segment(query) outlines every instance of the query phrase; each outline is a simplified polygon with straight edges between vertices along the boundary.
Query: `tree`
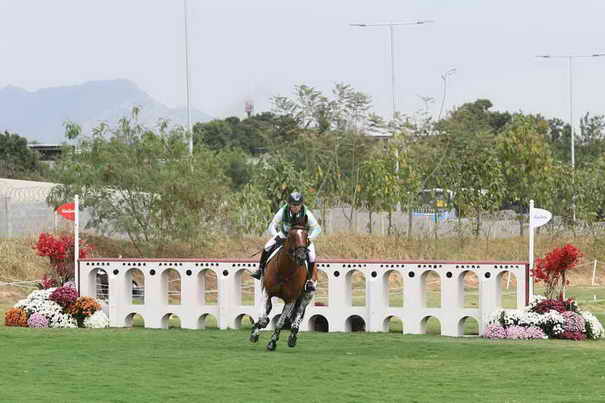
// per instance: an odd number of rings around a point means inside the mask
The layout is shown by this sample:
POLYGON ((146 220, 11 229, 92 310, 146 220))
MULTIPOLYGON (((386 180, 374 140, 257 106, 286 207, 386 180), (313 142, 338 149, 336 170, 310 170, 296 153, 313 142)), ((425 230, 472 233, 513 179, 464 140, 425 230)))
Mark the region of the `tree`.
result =
POLYGON ((55 180, 61 184, 52 189, 48 203, 55 206, 72 199, 75 194, 80 195, 83 208, 88 208, 92 216, 88 225, 102 232, 126 234, 143 257, 145 248, 149 246, 161 250, 168 241, 186 241, 192 248, 210 238, 223 226, 229 182, 219 161, 211 151, 199 146, 193 155, 189 155, 186 143, 186 133, 181 129, 168 129, 164 123, 157 133, 137 123, 138 110, 134 109, 132 116, 120 120, 115 128, 102 123, 89 137, 79 138, 77 127, 71 126, 70 136, 80 140, 77 153, 65 155, 54 170, 55 180))
POLYGON ((493 105, 492 102, 486 99, 479 99, 471 103, 466 103, 452 111, 447 118, 437 122, 436 127, 437 131, 444 132, 465 132, 469 134, 484 133, 498 133, 502 131, 511 120, 512 116, 507 112, 490 111, 493 105))
POLYGON ((265 151, 267 144, 267 139, 270 135, 274 125, 271 114, 268 115, 264 114, 241 120, 237 117, 230 117, 223 120, 215 120, 204 123, 197 123, 194 125, 193 132, 194 145, 203 144, 212 150, 220 150, 236 148, 244 151, 252 155, 257 155, 265 151))
POLYGON ((0 176, 12 179, 26 179, 37 178, 45 174, 46 168, 40 163, 38 153, 30 149, 27 144, 27 139, 16 134, 6 131, 3 133, 0 132, 0 176))
POLYGON ((273 98, 274 111, 279 116, 286 116, 294 120, 300 129, 315 129, 321 134, 331 130, 347 131, 366 127, 371 117, 370 109, 371 105, 371 99, 368 95, 354 90, 349 84, 337 83, 332 91, 332 99, 328 98, 315 88, 304 85, 295 86, 295 96, 291 98, 280 96, 273 98))
POLYGON ((576 167, 580 168, 590 164, 605 152, 605 115, 600 115, 592 116, 587 112, 580 120, 580 132, 576 139, 576 147, 575 153, 576 163, 576 167))
POLYGON ((516 114, 502 134, 498 139, 497 148, 500 164, 502 168, 504 187, 507 191, 506 198, 510 203, 519 206, 519 214, 520 234, 523 235, 523 218, 521 214, 528 206, 531 199, 535 200, 536 205, 549 205, 553 197, 553 173, 555 169, 555 164, 550 147, 545 139, 544 133, 546 132, 547 122, 536 117, 516 114))

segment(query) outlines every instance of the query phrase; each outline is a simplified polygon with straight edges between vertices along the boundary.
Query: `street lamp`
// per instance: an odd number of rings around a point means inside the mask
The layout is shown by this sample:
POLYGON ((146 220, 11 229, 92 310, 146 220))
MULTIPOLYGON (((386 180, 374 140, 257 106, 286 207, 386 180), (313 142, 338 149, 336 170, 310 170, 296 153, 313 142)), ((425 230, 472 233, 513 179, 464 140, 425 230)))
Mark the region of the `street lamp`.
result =
POLYGON ((445 72, 445 73, 441 75, 441 77, 443 81, 443 92, 441 105, 437 121, 438 121, 442 118, 441 117, 445 104, 446 95, 447 91, 447 78, 452 75, 456 73, 456 68, 450 68, 450 69, 445 72))
POLYGON ((187 111, 187 119, 189 139, 189 153, 192 154, 193 152, 193 136, 191 119, 190 98, 190 73, 189 60, 188 29, 188 4, 187 0, 184 0, 183 4, 184 8, 185 46, 186 75, 186 89, 187 111))
POLYGON ((572 63, 574 59, 579 58, 595 58, 605 56, 605 53, 595 53, 597 54, 585 55, 541 55, 535 56, 539 58, 550 59, 568 59, 569 77, 569 104, 570 116, 569 120, 571 132, 571 163, 572 169, 575 169, 575 135, 573 117, 573 78, 572 63))
POLYGON ((389 27, 390 39, 391 72, 392 74, 391 80, 393 119, 395 119, 396 111, 395 79, 394 44, 394 26, 402 26, 417 25, 421 25, 434 22, 433 20, 417 20, 419 21, 407 22, 399 22, 383 23, 367 24, 363 23, 349 24, 350 26, 366 28, 364 27, 389 27))
MULTIPOLYGON (((572 180, 575 180, 575 134, 573 116, 573 76, 572 63, 575 58, 595 58, 605 56, 605 53, 596 53, 589 55, 538 55, 537 58, 552 59, 568 59, 569 77, 569 104, 570 116, 569 120, 571 135, 571 154, 572 180)), ((572 207, 573 215, 573 221, 575 224, 576 218, 575 190, 574 190, 572 207)))

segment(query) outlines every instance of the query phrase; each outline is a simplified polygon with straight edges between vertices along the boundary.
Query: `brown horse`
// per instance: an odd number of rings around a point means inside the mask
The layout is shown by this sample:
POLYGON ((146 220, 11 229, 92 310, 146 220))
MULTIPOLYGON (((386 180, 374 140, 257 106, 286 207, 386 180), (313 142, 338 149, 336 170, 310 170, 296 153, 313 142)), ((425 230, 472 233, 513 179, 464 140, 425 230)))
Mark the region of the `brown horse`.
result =
MULTIPOLYGON (((282 247, 266 266, 262 281, 263 293, 263 303, 259 319, 253 326, 250 336, 250 342, 258 342, 260 330, 266 327, 269 322, 268 316, 272 308, 271 297, 280 297, 285 304, 270 340, 266 348, 271 351, 275 350, 280 333, 287 320, 291 325, 291 333, 288 340, 288 346, 295 347, 300 324, 304 316, 305 309, 315 292, 305 292, 304 287, 307 277, 307 247, 309 243, 308 236, 305 225, 295 225, 288 231, 288 235, 282 247)), ((314 270, 313 279, 317 280, 317 275, 314 270)))

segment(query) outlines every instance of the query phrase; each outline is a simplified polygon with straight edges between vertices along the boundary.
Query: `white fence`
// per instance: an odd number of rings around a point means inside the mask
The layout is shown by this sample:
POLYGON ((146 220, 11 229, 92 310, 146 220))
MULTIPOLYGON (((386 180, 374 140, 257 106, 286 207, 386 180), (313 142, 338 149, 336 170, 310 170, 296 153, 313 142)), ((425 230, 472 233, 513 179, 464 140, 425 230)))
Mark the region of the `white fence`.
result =
MULTIPOLYGON (((515 295, 516 307, 526 306, 529 299, 529 275, 527 262, 483 262, 320 260, 317 266, 324 281, 319 284, 326 296, 319 305, 311 301, 300 330, 323 330, 331 332, 361 330, 376 332, 387 331, 391 319, 398 318, 403 322, 403 334, 425 334, 428 319, 432 317, 439 321, 442 336, 463 336, 465 322, 470 319, 476 321, 480 333, 484 329, 488 316, 502 305, 503 295, 512 277, 511 293, 515 295), (465 307, 465 275, 475 279, 477 298, 475 307, 465 307), (402 306, 394 306, 391 293, 393 276, 402 282, 402 306), (363 299, 354 295, 354 277, 358 280, 363 277, 363 299), (436 301, 429 301, 428 295, 436 290, 440 291, 436 301)), ((100 280, 107 273, 106 293, 111 327, 131 326, 134 315, 141 315, 147 328, 167 328, 171 315, 179 316, 182 328, 203 329, 209 316, 215 317, 219 329, 239 328, 243 317, 247 315, 253 320, 257 320, 261 305, 261 291, 259 282, 249 283, 255 290, 246 298, 244 274, 257 266, 256 261, 245 260, 179 259, 81 259, 78 266, 80 294, 99 298, 104 291, 100 280)), ((284 305, 275 301, 270 317, 273 323, 284 305)))

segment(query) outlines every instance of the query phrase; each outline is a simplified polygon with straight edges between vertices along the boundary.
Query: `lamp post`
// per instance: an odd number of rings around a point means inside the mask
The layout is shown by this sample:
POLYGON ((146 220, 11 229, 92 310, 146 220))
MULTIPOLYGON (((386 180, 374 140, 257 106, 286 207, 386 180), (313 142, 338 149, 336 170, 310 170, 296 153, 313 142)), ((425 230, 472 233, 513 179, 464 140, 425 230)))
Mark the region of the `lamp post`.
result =
POLYGON ((535 56, 539 58, 550 59, 568 59, 569 79, 569 115, 570 113, 569 121, 571 132, 571 163, 572 169, 575 169, 575 134, 573 116, 573 60, 577 58, 595 58, 605 56, 605 53, 597 53, 589 55, 541 55, 535 56))
MULTIPOLYGON (((575 133, 573 115, 573 61, 577 58, 595 58, 605 56, 602 52, 589 55, 539 55, 535 57, 546 59, 568 59, 569 79, 569 109, 570 139, 572 177, 575 181, 575 133)), ((576 220, 575 190, 572 199, 573 200, 572 207, 572 217, 574 224, 576 220)))
POLYGON ((382 23, 368 24, 362 23, 350 24, 350 26, 366 28, 365 27, 389 27, 391 66, 391 79, 392 101, 392 108, 393 120, 395 117, 397 108, 396 104, 395 79, 395 70, 394 51, 395 47, 394 42, 394 26, 400 26, 421 25, 434 22, 433 20, 417 20, 419 21, 407 22, 400 22, 382 23))
POLYGON ((188 4, 187 0, 184 0, 183 5, 184 9, 185 45, 186 76, 186 90, 187 112, 187 123, 189 138, 189 153, 192 154, 193 152, 193 136, 191 119, 190 98, 190 72, 189 59, 188 28, 188 4))
POLYGON ((450 68, 450 69, 445 72, 445 73, 441 75, 441 77, 443 81, 443 92, 441 105, 437 121, 441 120, 442 113, 445 105, 445 101, 447 92, 447 78, 452 75, 456 73, 456 68, 450 68))

